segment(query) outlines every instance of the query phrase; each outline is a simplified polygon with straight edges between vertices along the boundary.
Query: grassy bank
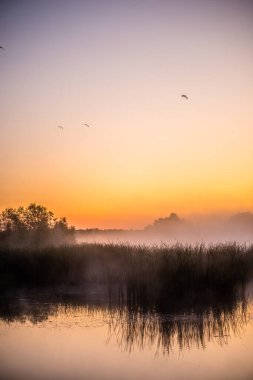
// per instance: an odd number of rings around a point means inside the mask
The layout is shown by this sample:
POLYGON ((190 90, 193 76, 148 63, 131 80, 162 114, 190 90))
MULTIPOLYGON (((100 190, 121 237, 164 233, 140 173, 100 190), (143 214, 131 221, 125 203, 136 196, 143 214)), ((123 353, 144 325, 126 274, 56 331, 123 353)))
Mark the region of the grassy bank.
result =
POLYGON ((84 244, 80 245, 58 248, 47 248, 42 250, 6 249, 0 249, 0 289, 4 290, 12 288, 24 287, 37 287, 74 286, 91 289, 97 285, 102 286, 109 296, 113 295, 125 300, 131 304, 162 305, 167 298, 190 296, 197 299, 199 296, 217 294, 223 294, 246 282, 252 273, 253 261, 253 246, 249 247, 234 244, 209 246, 200 245, 194 246, 185 246, 177 245, 171 246, 151 247, 120 245, 84 244))

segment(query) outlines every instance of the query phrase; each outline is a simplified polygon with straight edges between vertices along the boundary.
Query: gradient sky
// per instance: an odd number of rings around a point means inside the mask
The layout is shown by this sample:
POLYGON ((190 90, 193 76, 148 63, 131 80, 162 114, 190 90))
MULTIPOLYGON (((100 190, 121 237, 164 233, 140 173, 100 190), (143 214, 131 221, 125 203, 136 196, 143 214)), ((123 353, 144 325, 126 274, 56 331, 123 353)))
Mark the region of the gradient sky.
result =
POLYGON ((172 210, 182 216, 207 213, 232 213, 240 211, 253 211, 253 2, 241 0, 166 0, 135 0, 43 1, 0 1, 0 45, 6 48, 0 51, 1 94, 0 99, 1 124, 0 129, 0 209, 36 202, 45 205, 59 216, 66 216, 71 224, 81 227, 141 227, 158 217, 167 216, 172 210), (184 93, 189 96, 189 102, 179 96, 184 93), (89 123, 91 128, 82 127, 80 123, 89 123), (57 129, 61 124, 65 130, 57 129))

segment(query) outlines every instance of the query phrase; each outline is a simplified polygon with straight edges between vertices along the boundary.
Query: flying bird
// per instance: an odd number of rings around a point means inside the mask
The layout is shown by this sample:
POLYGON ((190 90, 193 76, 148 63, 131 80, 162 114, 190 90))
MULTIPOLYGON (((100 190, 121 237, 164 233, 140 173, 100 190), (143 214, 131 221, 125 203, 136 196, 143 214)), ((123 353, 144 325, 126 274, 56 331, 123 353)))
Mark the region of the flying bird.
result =
POLYGON ((85 123, 83 123, 80 125, 89 127, 91 126, 85 123))
POLYGON ((181 97, 187 99, 188 101, 188 96, 184 94, 182 95, 181 96, 181 97))
POLYGON ((57 128, 59 128, 63 130, 63 128, 60 124, 57 128))

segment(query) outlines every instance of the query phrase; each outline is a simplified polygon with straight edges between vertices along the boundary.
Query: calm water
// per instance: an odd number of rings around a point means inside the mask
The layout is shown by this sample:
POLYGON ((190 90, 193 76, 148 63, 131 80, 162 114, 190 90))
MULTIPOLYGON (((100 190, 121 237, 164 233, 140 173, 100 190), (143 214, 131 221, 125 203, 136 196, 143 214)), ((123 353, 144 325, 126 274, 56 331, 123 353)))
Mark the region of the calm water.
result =
POLYGON ((87 301, 83 295, 60 298, 45 293, 41 295, 35 294, 14 296, 2 299, 0 306, 0 379, 45 380, 71 379, 146 379, 246 379, 253 379, 253 310, 251 297, 230 300, 226 303, 211 305, 182 312, 165 312, 151 311, 123 306, 107 305, 98 299, 87 301))

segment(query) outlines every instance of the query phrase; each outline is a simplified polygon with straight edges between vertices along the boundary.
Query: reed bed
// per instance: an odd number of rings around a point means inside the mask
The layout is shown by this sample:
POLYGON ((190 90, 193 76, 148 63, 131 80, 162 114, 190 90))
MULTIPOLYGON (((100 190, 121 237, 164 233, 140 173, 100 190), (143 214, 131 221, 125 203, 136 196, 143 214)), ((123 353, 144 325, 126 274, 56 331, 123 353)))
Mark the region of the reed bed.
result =
POLYGON ((41 288, 62 286, 69 287, 74 286, 80 289, 92 289, 99 285, 109 297, 116 296, 130 304, 153 305, 162 305, 169 299, 187 296, 194 299, 207 294, 221 294, 229 292, 236 287, 243 286, 252 274, 253 260, 253 246, 247 246, 235 244, 227 244, 206 246, 202 244, 193 246, 189 246, 177 244, 170 246, 165 245, 152 247, 108 244, 84 244, 57 248, 33 249, 0 249, 0 289, 37 287, 41 288))

